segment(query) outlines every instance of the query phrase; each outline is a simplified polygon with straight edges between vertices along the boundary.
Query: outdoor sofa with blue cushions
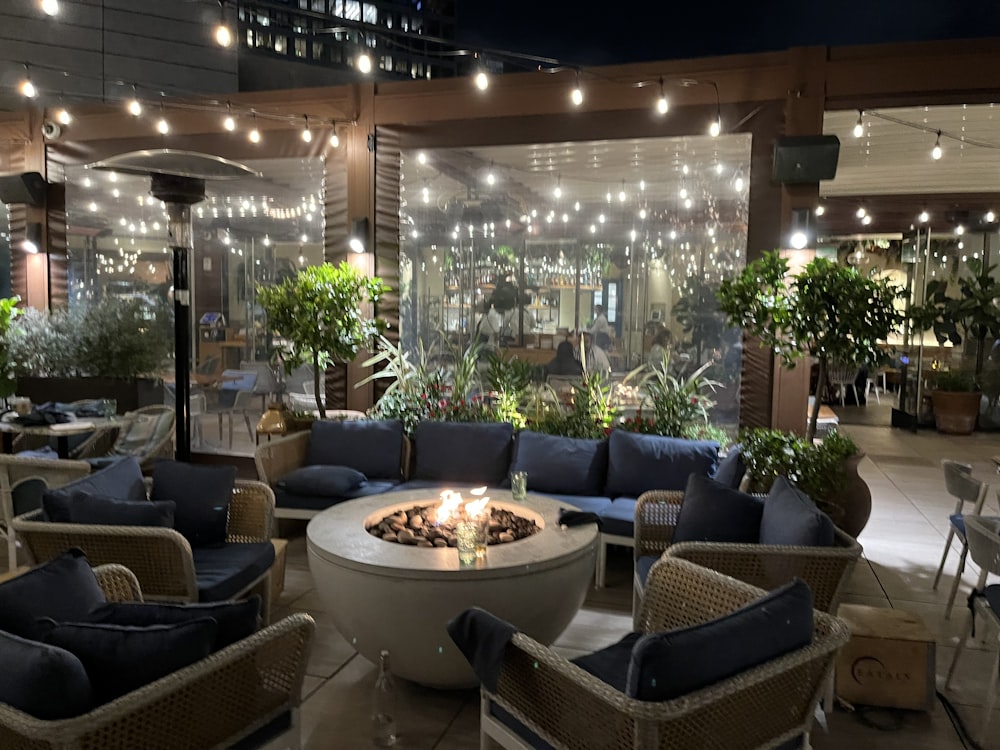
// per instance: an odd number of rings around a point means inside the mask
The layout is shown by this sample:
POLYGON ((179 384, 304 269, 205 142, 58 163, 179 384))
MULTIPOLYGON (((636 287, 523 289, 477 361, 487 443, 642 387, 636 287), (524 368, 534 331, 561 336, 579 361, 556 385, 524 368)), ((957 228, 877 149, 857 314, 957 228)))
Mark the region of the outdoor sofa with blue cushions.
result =
POLYGON ((795 578, 803 579, 812 589, 815 607, 822 611, 835 613, 845 586, 862 551, 861 544, 836 527, 808 496, 782 476, 777 479, 766 497, 746 494, 710 479, 692 476, 684 492, 648 492, 639 499, 636 515, 633 615, 637 617, 649 569, 661 556, 688 560, 767 590, 780 586, 795 578))
POLYGON ((396 420, 315 420, 310 430, 275 439, 258 447, 254 453, 259 478, 273 488, 276 503, 275 514, 277 518, 309 519, 324 509, 346 500, 387 492, 403 481, 405 467, 409 459, 409 444, 405 437, 402 423, 396 420))
POLYGON ((43 508, 17 517, 12 524, 36 562, 48 561, 72 546, 82 549, 94 565, 113 563, 125 565, 137 576, 147 599, 158 601, 206 602, 240 598, 254 594, 261 595, 265 617, 269 614, 271 590, 270 577, 275 554, 271 539, 275 498, 270 488, 261 482, 235 479, 235 467, 197 466, 170 461, 157 463, 152 479, 144 479, 135 459, 122 459, 84 478, 43 494, 43 508))
POLYGON ((569 660, 482 610, 467 610, 449 624, 449 632, 481 680, 481 746, 487 746, 487 736, 506 748, 629 748, 642 749, 711 747, 716 748, 803 747, 821 692, 838 650, 850 636, 842 621, 813 609, 808 587, 799 580, 771 593, 681 559, 663 558, 650 570, 648 590, 636 630, 605 649, 569 660))
POLYGON ((0 682, 0 748, 107 748, 260 747, 266 742, 281 742, 280 747, 299 747, 298 715, 304 672, 315 623, 301 612, 259 630, 259 600, 211 605, 145 605, 136 577, 121 565, 105 565, 91 570, 87 559, 74 550, 0 585, 0 668, 6 678, 0 682))

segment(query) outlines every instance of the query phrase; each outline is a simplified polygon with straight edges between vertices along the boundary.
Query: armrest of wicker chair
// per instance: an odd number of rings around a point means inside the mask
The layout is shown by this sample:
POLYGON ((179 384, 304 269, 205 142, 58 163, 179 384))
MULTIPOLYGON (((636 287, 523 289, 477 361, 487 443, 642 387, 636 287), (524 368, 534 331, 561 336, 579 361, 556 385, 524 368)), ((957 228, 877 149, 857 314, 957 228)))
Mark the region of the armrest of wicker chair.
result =
POLYGON ((232 497, 230 501, 227 528, 227 542, 266 542, 271 540, 274 523, 275 498, 272 490, 266 483, 254 480, 237 480, 235 484, 232 497))
POLYGON ((255 451, 255 460, 259 479, 271 486, 290 472, 305 465, 311 432, 304 431, 271 440, 258 446, 255 451))
POLYGON ((79 547, 85 552, 91 564, 95 566, 116 563, 123 565, 134 573, 146 598, 153 600, 198 602, 198 590, 190 545, 182 535, 173 529, 153 527, 100 525, 48 522, 41 520, 43 511, 35 511, 15 518, 11 525, 23 538, 34 560, 40 562, 52 559, 71 547, 79 547))
POLYGON ((845 583, 849 578, 862 551, 861 544, 837 528, 835 532, 835 545, 830 547, 795 546, 699 542, 683 542, 670 546, 665 553, 667 557, 684 559, 768 590, 775 588, 797 577, 805 581, 812 590, 815 608, 827 612, 835 612, 845 583))
POLYGON ((298 612, 186 668, 180 670, 78 717, 57 721, 40 720, 0 703, 0 747, 61 750, 89 747, 228 747, 291 710, 295 722, 314 624, 309 616, 298 612))
POLYGON ((650 490, 640 495, 636 502, 634 531, 635 539, 634 556, 636 560, 642 557, 662 554, 671 544, 675 525, 684 496, 683 491, 650 490))
POLYGON ((143 602, 139 581, 132 572, 123 565, 113 564, 106 564, 94 568, 94 573, 108 601, 115 602, 143 602))
MULTIPOLYGON (((630 698, 524 635, 516 633, 504 656, 495 694, 483 689, 482 720, 488 731, 505 731, 490 714, 489 702, 493 701, 555 746, 653 749, 667 747, 694 747, 710 736, 719 747, 768 747, 808 732, 821 691, 838 649, 849 639, 847 627, 832 616, 814 610, 814 635, 811 644, 687 695, 663 702, 644 702, 630 698), (783 711, 761 711, 762 706, 781 706, 783 711)), ((663 558, 652 567, 642 618, 645 631, 689 626, 721 616, 764 594, 760 589, 679 559, 663 558)))

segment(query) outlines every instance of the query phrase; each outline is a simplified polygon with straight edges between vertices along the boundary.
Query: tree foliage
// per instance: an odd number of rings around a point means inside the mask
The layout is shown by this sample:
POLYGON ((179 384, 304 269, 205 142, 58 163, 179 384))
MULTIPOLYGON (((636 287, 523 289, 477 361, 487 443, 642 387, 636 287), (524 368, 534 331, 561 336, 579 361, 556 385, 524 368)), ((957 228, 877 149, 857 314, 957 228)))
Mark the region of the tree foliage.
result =
POLYGON ((320 383, 321 374, 327 367, 354 360, 361 348, 371 342, 386 325, 381 319, 368 315, 365 310, 370 305, 377 304, 388 288, 378 277, 370 277, 344 261, 338 266, 328 263, 301 269, 296 276, 274 286, 258 286, 258 298, 267 315, 270 327, 285 339, 282 351, 286 372, 290 373, 296 367, 306 363, 313 366, 316 404, 321 416, 325 411, 320 383))

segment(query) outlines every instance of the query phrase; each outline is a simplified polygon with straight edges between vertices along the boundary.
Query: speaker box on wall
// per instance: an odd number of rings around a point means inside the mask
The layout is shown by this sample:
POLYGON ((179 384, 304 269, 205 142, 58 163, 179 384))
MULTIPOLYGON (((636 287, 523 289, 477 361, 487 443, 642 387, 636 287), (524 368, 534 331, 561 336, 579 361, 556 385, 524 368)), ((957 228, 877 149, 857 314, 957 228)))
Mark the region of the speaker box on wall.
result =
POLYGON ((840 141, 836 135, 787 136, 779 137, 775 144, 772 176, 774 181, 787 184, 815 183, 824 180, 829 180, 835 177, 839 157, 840 141))
POLYGON ((37 207, 44 205, 46 192, 49 184, 38 172, 27 172, 4 175, 0 175, 0 201, 7 204, 14 203, 22 203, 37 207))

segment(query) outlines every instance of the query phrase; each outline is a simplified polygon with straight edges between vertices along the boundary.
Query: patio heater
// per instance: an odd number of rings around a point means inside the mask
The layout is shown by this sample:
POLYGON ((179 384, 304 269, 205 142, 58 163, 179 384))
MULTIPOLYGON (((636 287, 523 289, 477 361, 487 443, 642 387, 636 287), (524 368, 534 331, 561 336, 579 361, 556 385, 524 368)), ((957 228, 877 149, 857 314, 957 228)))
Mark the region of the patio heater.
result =
POLYGON ((190 255, 193 248, 191 206, 204 200, 206 180, 232 180, 260 174, 247 166, 212 155, 176 149, 151 149, 125 153, 91 164, 87 168, 151 177, 151 195, 166 204, 168 240, 172 253, 174 289, 176 437, 175 446, 177 460, 190 460, 190 370, 191 366, 190 255))

